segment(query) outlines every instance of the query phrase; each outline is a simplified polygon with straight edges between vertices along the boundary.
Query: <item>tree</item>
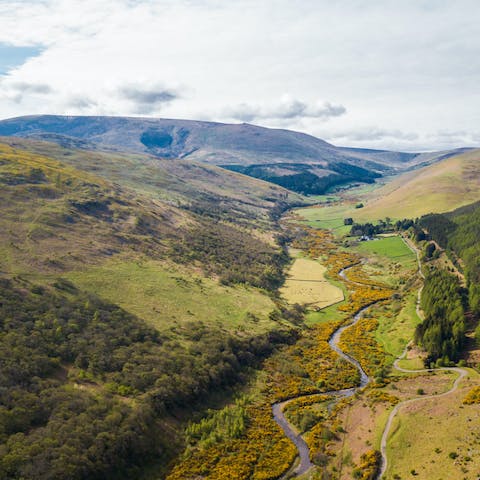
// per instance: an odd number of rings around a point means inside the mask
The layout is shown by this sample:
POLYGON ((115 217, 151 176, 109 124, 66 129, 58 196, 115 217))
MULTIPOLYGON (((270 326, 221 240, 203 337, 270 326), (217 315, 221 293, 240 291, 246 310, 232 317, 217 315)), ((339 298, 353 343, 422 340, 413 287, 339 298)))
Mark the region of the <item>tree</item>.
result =
POLYGON ((431 259, 436 249, 435 244, 432 242, 426 245, 425 254, 426 258, 431 259))

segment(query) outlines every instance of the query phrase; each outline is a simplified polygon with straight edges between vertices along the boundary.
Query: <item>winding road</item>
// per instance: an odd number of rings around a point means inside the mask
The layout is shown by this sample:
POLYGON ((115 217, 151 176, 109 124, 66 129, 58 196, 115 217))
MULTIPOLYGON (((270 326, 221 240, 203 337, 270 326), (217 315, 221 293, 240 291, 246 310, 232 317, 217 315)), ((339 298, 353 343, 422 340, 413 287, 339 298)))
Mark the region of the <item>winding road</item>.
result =
MULTIPOLYGON (((443 393, 434 395, 423 396, 398 403, 390 413, 382 435, 380 448, 382 460, 380 470, 377 476, 377 480, 382 479, 388 467, 387 448, 387 441, 395 417, 401 408, 406 405, 434 398, 440 398, 451 394, 456 391, 461 380, 467 375, 467 371, 461 368, 454 367, 435 368, 436 371, 452 371, 459 374, 451 388, 447 391, 443 393)), ((407 369, 403 368, 398 365, 399 361, 405 358, 410 344, 407 344, 402 354, 394 362, 393 367, 398 371, 406 373, 426 373, 432 371, 428 369, 407 369)), ((418 266, 418 275, 423 279, 425 278, 422 271, 419 250, 409 241, 402 237, 407 246, 416 254, 418 266)), ((416 312, 419 318, 423 321, 423 316, 420 305, 421 293, 423 286, 423 282, 418 291, 417 298, 416 312)))
MULTIPOLYGON (((377 477, 378 480, 382 478, 386 471, 388 466, 387 451, 387 441, 394 419, 398 412, 403 406, 433 398, 440 398, 451 394, 456 391, 460 382, 467 374, 466 370, 456 367, 445 367, 441 368, 436 368, 435 371, 453 371, 459 374, 454 383, 451 389, 443 393, 434 395, 423 396, 398 403, 390 413, 382 435, 380 448, 382 459, 381 469, 377 477)), ((399 371, 407 373, 424 373, 429 372, 432 370, 424 369, 412 370, 399 367, 398 362, 405 357, 409 345, 408 344, 400 357, 398 357, 394 363, 394 368, 399 371)))
MULTIPOLYGON (((311 395, 304 395, 273 404, 272 406, 273 416, 277 424, 281 427, 285 434, 294 444, 298 451, 299 463, 280 478, 284 479, 293 475, 299 476, 304 474, 315 466, 311 461, 309 448, 304 439, 288 421, 283 412, 285 406, 290 402, 298 398, 307 397, 311 395)), ((387 448, 387 441, 395 416, 402 407, 409 404, 433 398, 440 398, 451 394, 456 391, 460 382, 467 374, 466 370, 456 367, 443 367, 435 370, 453 371, 459 374, 451 389, 441 394, 418 397, 398 403, 390 413, 382 435, 380 448, 381 454, 381 467, 376 480, 382 479, 388 467, 387 448)), ((330 346, 336 353, 356 367, 360 374, 360 384, 356 387, 322 393, 326 395, 345 397, 352 396, 357 390, 368 385, 370 379, 356 359, 342 351, 338 345, 341 336, 344 330, 356 324, 362 317, 365 311, 375 304, 371 304, 359 311, 354 317, 352 322, 337 329, 333 334, 328 342, 330 346)), ((393 366, 396 370, 406 373, 423 373, 430 371, 427 369, 413 370, 405 369, 399 366, 398 362, 406 356, 409 345, 407 345, 402 353, 394 362, 393 366)), ((422 269, 419 251, 410 241, 403 237, 403 241, 416 255, 418 267, 417 273, 422 280, 425 278, 422 269)), ((416 313, 423 320, 420 304, 421 294, 423 287, 423 281, 417 293, 416 313)), ((349 281, 345 273, 352 266, 340 270, 339 274, 344 280, 349 281)))

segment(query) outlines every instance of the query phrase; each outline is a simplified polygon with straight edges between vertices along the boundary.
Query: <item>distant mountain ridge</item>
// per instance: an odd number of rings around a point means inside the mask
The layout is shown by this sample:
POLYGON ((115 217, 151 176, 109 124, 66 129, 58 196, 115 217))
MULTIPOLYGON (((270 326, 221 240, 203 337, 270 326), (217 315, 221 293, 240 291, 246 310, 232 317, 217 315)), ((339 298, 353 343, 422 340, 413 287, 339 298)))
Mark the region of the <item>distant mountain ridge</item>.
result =
MULTIPOLYGON (((20 117, 0 121, 0 135, 24 137, 52 141, 69 148, 140 153, 168 159, 188 159, 219 166, 272 182, 301 193, 312 194, 323 193, 334 185, 357 181, 370 183, 381 176, 412 168, 419 164, 432 163, 437 155, 338 147, 308 134, 287 130, 266 128, 248 124, 228 124, 202 121, 128 117, 71 116, 41 115, 20 117)), ((441 155, 450 155, 458 152, 441 152, 441 155)))

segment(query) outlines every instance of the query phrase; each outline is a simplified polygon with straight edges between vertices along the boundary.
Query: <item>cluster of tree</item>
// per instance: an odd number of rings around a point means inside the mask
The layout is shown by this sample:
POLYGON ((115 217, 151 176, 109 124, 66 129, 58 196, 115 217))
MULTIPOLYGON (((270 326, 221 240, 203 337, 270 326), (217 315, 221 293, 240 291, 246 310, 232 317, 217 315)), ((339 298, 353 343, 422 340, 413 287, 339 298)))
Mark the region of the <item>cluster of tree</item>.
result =
POLYGON ((428 259, 429 259, 433 258, 436 254, 437 250, 435 244, 432 242, 430 242, 426 245, 425 250, 425 258, 428 259))
POLYGON ((431 214, 426 216, 421 217, 419 221, 419 225, 428 232, 428 238, 434 239, 442 248, 447 248, 449 242, 449 238, 458 226, 444 214, 431 214))
POLYGON ((290 261, 285 246, 277 248, 255 237, 252 233, 221 222, 213 223, 199 220, 199 225, 185 233, 183 241, 175 246, 171 256, 178 261, 187 262, 196 261, 200 262, 208 273, 215 273, 224 284, 244 283, 271 291, 281 286, 284 280, 284 266, 290 261))
POLYGON ((244 433, 247 426, 248 417, 246 406, 249 400, 247 397, 242 396, 236 400, 234 404, 226 407, 221 410, 209 410, 207 416, 203 418, 197 423, 190 423, 186 429, 187 444, 205 447, 234 438, 238 438, 244 433))
POLYGON ((425 216, 420 219, 419 224, 428 231, 429 236, 438 243, 441 247, 446 249, 454 261, 457 256, 461 259, 461 264, 456 264, 459 268, 464 270, 469 291, 469 307, 476 315, 480 315, 480 244, 478 240, 480 237, 480 201, 446 214, 438 214, 425 216))
POLYGON ((461 287, 456 276, 444 270, 435 269, 426 276, 421 298, 421 305, 425 315, 424 321, 416 327, 415 341, 424 347, 428 354, 426 365, 439 360, 443 365, 458 359, 465 342, 465 317, 464 313, 465 293, 461 287))
POLYGON ((170 456, 175 443, 171 433, 163 429, 161 419, 184 409, 192 409, 212 391, 227 388, 244 378, 246 368, 256 366, 261 359, 270 354, 277 344, 294 341, 295 335, 292 331, 280 330, 256 337, 234 338, 221 331, 196 324, 190 325, 181 344, 168 332, 162 335, 119 308, 77 291, 74 286, 64 281, 57 282, 55 288, 35 286, 21 280, 0 280, 0 478, 71 479, 132 478, 139 469, 154 456, 156 460, 170 456))
POLYGON ((350 231, 350 235, 356 236, 360 236, 362 235, 371 237, 378 234, 389 233, 396 231, 404 231, 415 227, 415 222, 410 219, 405 219, 392 223, 391 219, 388 217, 381 219, 375 224, 369 222, 362 224, 354 222, 352 218, 344 218, 344 225, 353 225, 350 231))
POLYGON ((379 224, 375 225, 369 222, 364 224, 360 224, 354 223, 350 231, 350 235, 355 236, 366 236, 371 237, 377 234, 385 233, 385 229, 383 225, 379 224))
POLYGON ((226 165, 224 168, 242 173, 253 177, 262 179, 281 186, 293 191, 308 195, 324 194, 329 189, 333 187, 355 181, 368 183, 372 183, 381 175, 376 172, 365 169, 364 168, 339 162, 329 165, 329 169, 335 173, 319 176, 314 172, 314 167, 308 164, 290 163, 281 164, 282 171, 289 170, 288 174, 280 175, 278 172, 279 164, 266 164, 242 166, 243 165, 226 165))

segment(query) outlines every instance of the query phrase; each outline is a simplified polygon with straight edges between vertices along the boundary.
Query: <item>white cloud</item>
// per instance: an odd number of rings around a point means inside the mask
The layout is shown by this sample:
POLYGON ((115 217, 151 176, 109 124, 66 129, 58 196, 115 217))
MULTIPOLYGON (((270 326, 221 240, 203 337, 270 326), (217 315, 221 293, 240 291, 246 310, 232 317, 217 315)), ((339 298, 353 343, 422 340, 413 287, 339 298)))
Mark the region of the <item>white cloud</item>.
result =
POLYGON ((328 102, 317 102, 312 104, 308 104, 298 99, 293 98, 289 95, 285 95, 276 103, 266 105, 250 103, 242 103, 232 107, 225 108, 222 113, 227 118, 248 122, 262 120, 289 120, 301 118, 314 118, 327 120, 328 118, 342 115, 346 113, 346 108, 341 105, 333 105, 328 102))
POLYGON ((339 132, 334 135, 339 140, 343 139, 347 141, 357 142, 372 141, 377 141, 387 139, 392 139, 412 141, 419 139, 419 134, 412 132, 405 132, 398 130, 389 130, 372 126, 370 127, 363 127, 349 131, 339 132))
POLYGON ((162 86, 161 85, 151 86, 140 84, 128 84, 119 88, 118 95, 126 99, 132 103, 132 112, 140 114, 149 114, 159 110, 163 105, 171 102, 178 97, 177 93, 162 86))
POLYGON ((25 98, 34 98, 45 97, 45 96, 53 93, 51 86, 45 83, 39 83, 23 81, 16 81, 9 79, 0 79, 0 99, 12 102, 19 105, 25 98))
POLYGON ((436 148, 437 141, 443 145, 465 139, 474 139, 474 126, 480 124, 480 93, 478 89, 480 44, 480 3, 476 0, 452 2, 420 0, 342 0, 333 3, 326 0, 279 1, 159 0, 144 1, 112 0, 1 0, 0 5, 0 43, 42 47, 41 53, 5 75, 0 86, 0 117, 39 113, 133 115, 159 115, 172 118, 196 118, 255 122, 268 126, 280 126, 323 136, 327 140, 338 139, 375 147, 436 148), (465 136, 439 137, 437 131, 467 131, 465 136), (35 88, 19 88, 13 85, 46 85, 44 93, 35 88))

